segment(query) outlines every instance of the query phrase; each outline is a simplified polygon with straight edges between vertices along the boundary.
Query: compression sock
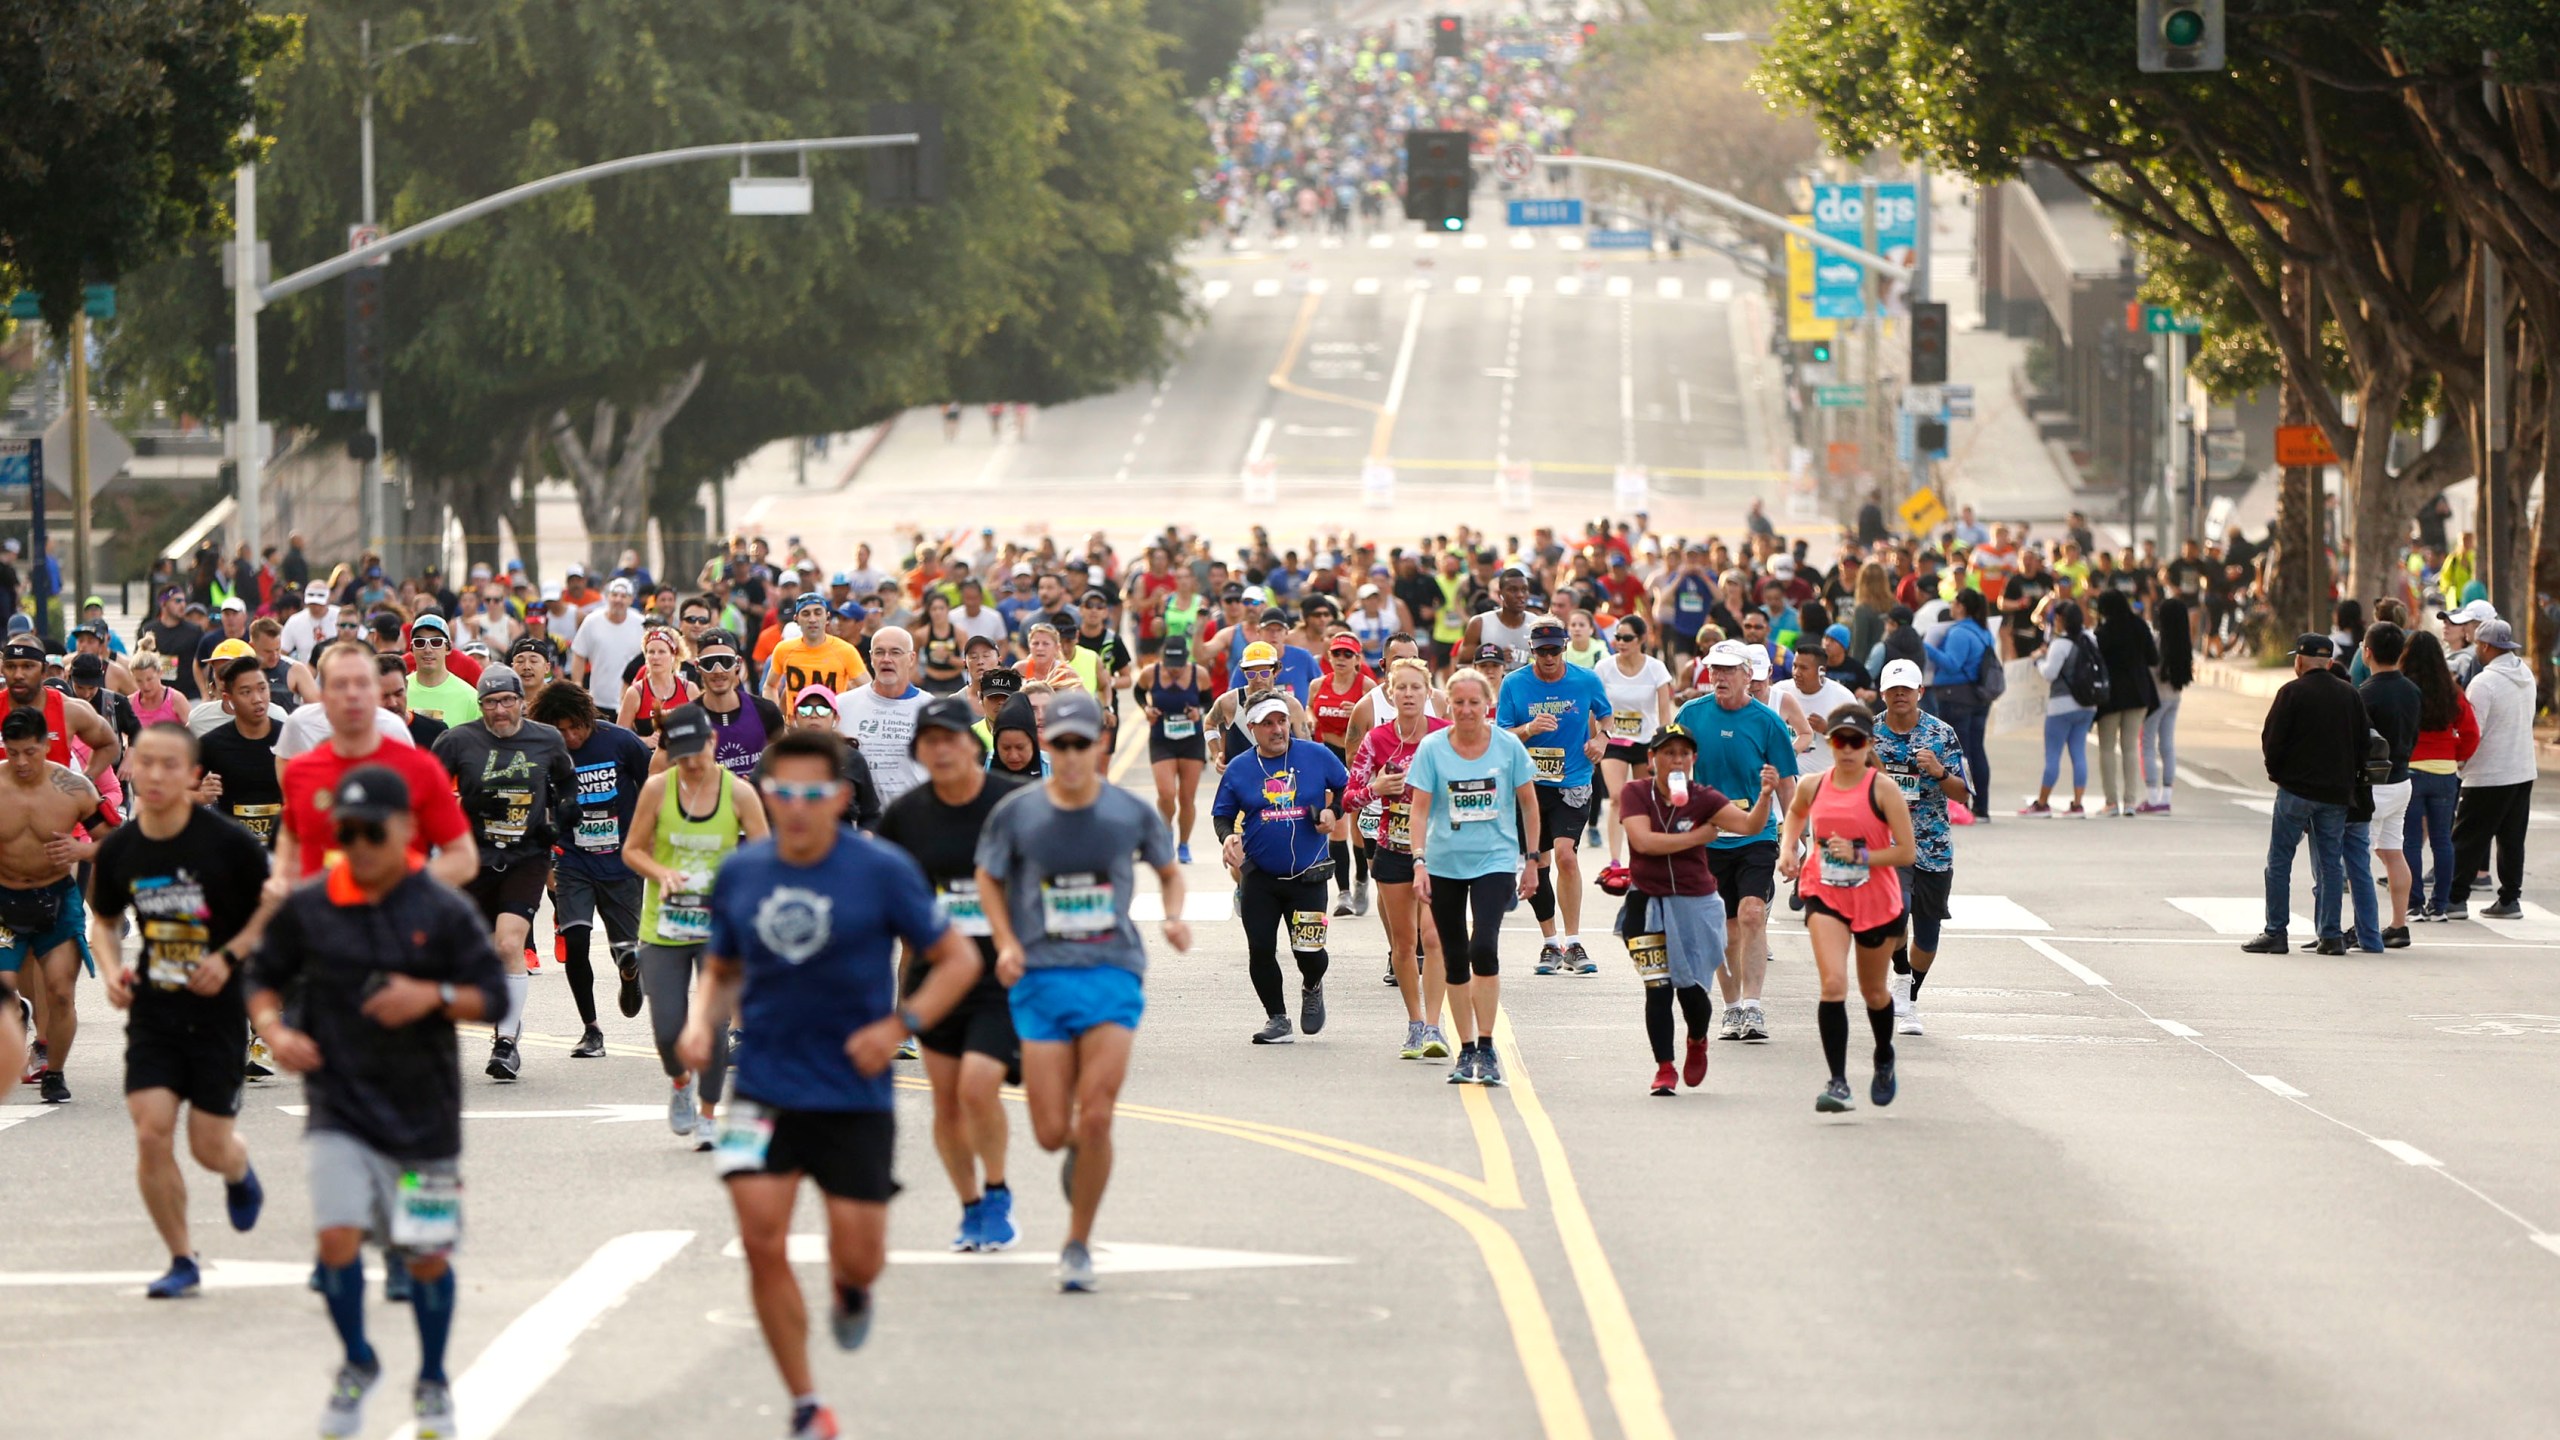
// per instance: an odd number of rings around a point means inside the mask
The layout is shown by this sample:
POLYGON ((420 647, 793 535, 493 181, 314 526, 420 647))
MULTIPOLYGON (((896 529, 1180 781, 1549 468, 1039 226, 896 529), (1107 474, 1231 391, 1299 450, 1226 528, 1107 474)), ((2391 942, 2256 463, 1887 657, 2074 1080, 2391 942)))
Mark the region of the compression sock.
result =
POLYGON ((1671 1062, 1673 1032, 1671 987, 1667 985, 1652 985, 1644 988, 1645 1025, 1653 1056, 1659 1065, 1671 1062))
POLYGON ((1372 843, 1364 839, 1355 841, 1352 846, 1354 870, 1355 878, 1362 883, 1366 883, 1370 878, 1371 857, 1374 847, 1372 843))
POLYGON ((1351 865, 1351 846, 1347 841, 1331 841, 1327 847, 1333 868, 1336 885, 1342 891, 1347 893, 1352 888, 1351 865))
POLYGON ((560 932, 561 961, 582 1025, 590 1028, 598 1024, 594 996, 594 974, 590 958, 592 927, 580 926, 560 932))
POLYGON ((1907 947, 1897 947, 1892 956, 1892 968, 1894 973, 1907 975, 1913 972, 1909 960, 1907 947))
POLYGON ((1926 969, 1916 968, 1912 971, 1910 985, 1910 998, 1915 1004, 1928 972, 1926 969))
POLYGON ((1818 1002, 1817 1013, 1819 1034, 1827 1065, 1833 1080, 1845 1080, 1848 1031, 1845 1001, 1826 1000, 1818 1002))
POLYGON ((513 1042, 521 1036, 524 1014, 528 1004, 530 991, 530 978, 526 975, 510 975, 505 978, 508 997, 508 1014, 493 1027, 498 1036, 513 1042))
POLYGON ((1676 993, 1686 1027, 1687 1037, 1693 1041, 1707 1038, 1713 1015, 1712 997, 1703 985, 1679 987, 1676 993))
POLYGON ((1537 887, 1531 898, 1532 913, 1542 926, 1555 918, 1557 908, 1551 867, 1543 865, 1538 867, 1537 887))
POLYGON ((457 1283, 450 1263, 433 1281, 412 1279, 411 1302, 420 1342, 420 1381, 446 1381, 444 1361, 453 1320, 457 1283))
POLYGON ((342 1341, 347 1362, 363 1369, 378 1369, 378 1358, 366 1338, 364 1322, 365 1280, 360 1253, 357 1259, 342 1267, 320 1266, 322 1290, 331 1321, 342 1341))
POLYGON ((1891 1064, 1894 1057, 1893 1030, 1894 1022, 1893 1009, 1889 1001, 1885 1006, 1866 1010, 1875 1046, 1875 1062, 1879 1068, 1891 1064))

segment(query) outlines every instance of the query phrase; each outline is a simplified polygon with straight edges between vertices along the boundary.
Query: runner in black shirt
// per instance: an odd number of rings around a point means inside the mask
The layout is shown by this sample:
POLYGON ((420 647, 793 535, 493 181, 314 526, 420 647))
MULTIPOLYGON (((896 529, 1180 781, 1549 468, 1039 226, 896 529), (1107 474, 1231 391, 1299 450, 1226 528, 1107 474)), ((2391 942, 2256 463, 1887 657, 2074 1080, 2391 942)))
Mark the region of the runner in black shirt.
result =
POLYGON ((274 752, 279 730, 270 710, 270 696, 266 676, 252 656, 226 662, 215 678, 218 686, 231 699, 234 718, 200 738, 197 752, 202 775, 196 798, 244 827, 265 847, 272 850, 282 809, 282 792, 274 752))
POLYGON ((254 912, 269 868, 266 852, 244 829, 194 804, 198 742, 182 725, 153 725, 132 751, 130 791, 136 805, 136 822, 119 827, 98 847, 89 895, 93 949, 99 960, 111 1005, 128 1010, 125 1092, 136 1135, 143 1201, 171 1257, 169 1270, 145 1289, 150 1298, 174 1298, 196 1292, 201 1279, 187 1224, 185 1183, 173 1149, 180 1105, 193 1107, 187 1126, 190 1152, 199 1164, 223 1177, 230 1222, 236 1231, 255 1227, 264 1193, 234 1128, 242 1097, 244 1008, 237 941, 254 912), (138 953, 127 961, 122 920, 128 909, 135 915, 138 953))
MULTIPOLYGON (((963 1205, 962 1224, 951 1248, 963 1252, 1004 1250, 1017 1239, 1006 1178, 1007 1122, 999 1092, 1008 1072, 1019 1065, 1019 1047, 1011 1019, 1007 987, 995 976, 992 931, 977 898, 976 849, 983 822, 999 801, 1029 782, 986 770, 986 754, 975 734, 975 716, 964 696, 938 697, 919 712, 909 749, 930 777, 890 805, 878 824, 878 837, 907 851, 921 866, 947 924, 976 943, 985 966, 974 988, 940 1022, 919 1037, 933 1097, 935 1146, 963 1205)), ((906 989, 911 992, 930 969, 909 959, 906 989)))

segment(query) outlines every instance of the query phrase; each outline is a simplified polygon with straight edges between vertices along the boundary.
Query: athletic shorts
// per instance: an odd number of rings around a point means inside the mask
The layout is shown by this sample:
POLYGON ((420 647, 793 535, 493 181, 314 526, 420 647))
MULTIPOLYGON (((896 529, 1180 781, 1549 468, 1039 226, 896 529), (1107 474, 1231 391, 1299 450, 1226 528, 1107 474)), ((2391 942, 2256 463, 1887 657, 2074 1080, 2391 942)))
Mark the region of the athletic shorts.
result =
POLYGON ((1141 977, 1113 965, 1049 967, 1028 970, 1010 988, 1011 1019, 1020 1040, 1026 1043, 1071 1043, 1087 1031, 1103 1025, 1119 1025, 1135 1031, 1146 1007, 1141 977))
POLYGON ((2369 824, 2370 845, 2376 853, 2404 850, 2405 822, 2413 789, 2411 782, 2404 780, 2398 783, 2372 786, 2374 814, 2369 824))
POLYGON ((1719 894, 1723 897, 1728 917, 1736 916, 1743 901, 1752 897, 1768 902, 1774 894, 1779 844, 1774 840, 1762 840, 1741 846, 1726 848, 1709 847, 1706 852, 1711 874, 1719 894))
MULTIPOLYGON (((425 1177, 459 1177, 458 1157, 403 1161, 384 1154, 357 1137, 340 1131, 314 1130, 303 1134, 314 1230, 355 1228, 380 1245, 392 1243, 392 1215, 398 1203, 402 1176, 411 1170, 425 1177)), ((450 1254, 453 1245, 407 1248, 411 1254, 450 1254)))
POLYGON ((1151 765, 1170 760, 1186 760, 1205 763, 1207 758, 1206 736, 1197 732, 1182 739, 1170 739, 1158 733, 1151 726, 1149 740, 1149 761, 1151 765))
POLYGON ((1907 865, 1897 870, 1906 904, 1906 913, 1915 921, 1943 922, 1951 917, 1952 871, 1930 871, 1907 865))
POLYGON ((1535 790, 1540 818, 1540 854, 1550 852, 1558 839, 1570 840, 1579 845, 1588 821, 1588 804, 1569 803, 1566 795, 1578 791, 1587 800, 1591 793, 1591 786, 1565 787, 1536 785, 1535 790))
POLYGON ((635 875, 618 880, 600 881, 581 869, 560 866, 553 895, 555 930, 593 927, 600 911, 607 936, 617 944, 636 942, 644 881, 635 875))
MULTIPOLYGON (((830 1198, 886 1205, 902 1188, 894 1178, 895 1116, 887 1111, 827 1112, 764 1107, 774 1126, 761 1166, 726 1172, 723 1180, 745 1175, 806 1175, 830 1198)), ((731 1102, 730 1119, 741 1115, 740 1100, 751 1106, 760 1103, 741 1097, 731 1102)))
POLYGON ((1415 871, 1413 859, 1409 854, 1377 846, 1371 853, 1370 866, 1373 880, 1379 885, 1404 885, 1412 883, 1415 871))
POLYGON ((15 971, 46 956, 65 944, 74 944, 84 966, 94 975, 96 969, 87 941, 87 905, 76 877, 66 876, 50 885, 0 895, 0 902, 16 899, 22 913, 40 908, 48 900, 55 909, 44 926, 22 933, 10 927, 6 917, 12 905, 0 903, 0 973, 15 971))
POLYGON ((198 1113, 223 1117, 237 1116, 241 1107, 244 1085, 247 1032, 245 1014, 193 1023, 150 1021, 137 1014, 127 1026, 124 1093, 128 1095, 155 1089, 171 1091, 198 1113))
POLYGON ((1650 747, 1637 743, 1612 740, 1608 745, 1603 759, 1616 761, 1634 768, 1643 768, 1649 764, 1650 747))
MULTIPOLYGON (((1881 924, 1862 930, 1852 927, 1853 944, 1864 950, 1898 944, 1904 935, 1909 918, 1907 909, 1881 924)), ((1806 893, 1803 897, 1804 910, 1808 915, 1821 914, 1850 925, 1849 919, 1816 895, 1806 893)))
POLYGON ((514 915, 532 922, 544 894, 551 863, 548 855, 518 859, 503 869, 482 868, 463 889, 466 895, 475 903, 485 922, 493 926, 502 915, 514 915))
POLYGON ((965 995, 942 1020, 917 1037, 922 1049, 954 1058, 970 1052, 985 1055, 1008 1067, 1015 1063, 1019 1049, 1008 993, 1003 985, 984 981, 965 995))

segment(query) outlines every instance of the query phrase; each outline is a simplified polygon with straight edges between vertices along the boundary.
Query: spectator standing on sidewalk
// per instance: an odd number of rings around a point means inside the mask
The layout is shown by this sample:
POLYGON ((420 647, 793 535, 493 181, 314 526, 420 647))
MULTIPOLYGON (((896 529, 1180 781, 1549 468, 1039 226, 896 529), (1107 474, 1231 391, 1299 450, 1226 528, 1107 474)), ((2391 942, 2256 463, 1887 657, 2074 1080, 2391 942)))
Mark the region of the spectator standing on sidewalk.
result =
POLYGON ((2095 598, 2100 620, 2094 636, 2109 679, 2108 698, 2097 707, 2095 730, 2107 814, 2121 819, 2134 815, 2141 768, 2139 749, 2143 725, 2160 703, 2154 671, 2160 656, 2149 627, 2135 615, 2125 592, 2109 588, 2095 598))
POLYGON ((2304 633, 2292 651, 2295 678, 2279 691, 2262 726, 2262 750, 2268 778, 2278 786, 2265 876, 2266 930, 2243 944, 2244 952, 2286 954, 2293 856, 2307 833, 2313 853, 2315 952, 2330 956, 2347 953, 2340 917, 2346 878, 2346 831, 2369 726, 2361 696, 2333 666, 2336 646, 2328 634, 2304 633))
MULTIPOLYGON (((2409 762, 2420 732, 2424 699, 2417 685, 2401 672, 2408 636, 2395 622, 2380 622, 2366 629, 2361 656, 2371 675, 2359 688, 2371 728, 2388 742, 2392 767, 2383 781, 2372 786, 2373 816, 2369 823, 2369 849, 2381 859, 2390 893, 2391 922, 2380 930, 2386 948, 2405 948, 2410 942, 2408 919, 2411 872, 2405 852, 2405 822, 2413 790, 2409 762)), ((2350 864, 2357 860, 2358 847, 2350 843, 2350 864)), ((2364 918, 2360 907, 2357 923, 2362 930, 2364 918)), ((2365 887, 2369 887, 2370 866, 2367 862, 2365 887)))
POLYGON ((2491 618, 2478 624, 2472 643, 2477 669, 2464 690, 2479 724, 2479 747, 2461 767, 2461 791, 2454 821, 2455 862, 2449 916, 2464 919, 2472 881, 2488 865, 2494 840, 2497 857, 2497 899, 2481 916, 2492 919, 2521 919, 2520 895, 2532 788, 2536 772, 2532 728, 2536 688, 2510 624, 2491 618))

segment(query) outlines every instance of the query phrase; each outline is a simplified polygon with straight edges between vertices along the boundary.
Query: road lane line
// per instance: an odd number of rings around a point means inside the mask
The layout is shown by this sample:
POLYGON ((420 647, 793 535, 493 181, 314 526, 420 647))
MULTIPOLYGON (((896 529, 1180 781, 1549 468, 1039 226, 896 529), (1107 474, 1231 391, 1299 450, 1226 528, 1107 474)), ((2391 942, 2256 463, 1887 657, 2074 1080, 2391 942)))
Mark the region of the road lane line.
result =
POLYGON ((1370 453, 1371 459, 1384 460, 1389 452, 1389 445, 1409 378, 1428 293, 1415 293, 1412 298, 1398 352, 1391 374, 1385 401, 1373 430, 1370 453))
POLYGON ((2272 1075, 2247 1074, 2247 1078, 2279 1097, 2289 1099, 2300 1099, 2305 1097, 2307 1093, 2272 1075))
POLYGON ((2043 939, 2032 936, 2023 936, 2023 942, 2057 964, 2087 985, 2099 988, 2108 988, 2109 982, 2088 967, 2065 954, 2043 939))
POLYGON ((2371 1142, 2405 1164, 2415 1167, 2442 1168, 2443 1162, 2403 1141, 2387 1139, 2375 1139, 2371 1142))
POLYGON ((1557 1227, 1587 1313, 1607 1377, 1607 1390, 1626 1440, 1671 1440, 1673 1433, 1654 1368, 1572 1172, 1561 1138, 1532 1084, 1507 1015, 1497 1015, 1497 1033, 1510 1058, 1507 1068, 1508 1089, 1532 1141, 1557 1227))
MULTIPOLYGON (((502 1431, 522 1406, 564 1367, 577 1340, 636 1287, 650 1278, 694 1238, 693 1231, 648 1231, 621 1235, 603 1244, 581 1267, 508 1325, 455 1381, 453 1388, 458 1440, 487 1440, 502 1431)), ((395 1430, 390 1440, 416 1440, 414 1422, 395 1430)))
POLYGON ((1517 1170, 1507 1139, 1485 1086, 1460 1086, 1460 1099, 1478 1148, 1488 1205, 1508 1209, 1525 1209, 1525 1200, 1518 1184, 1517 1170))
POLYGON ((1374 413, 1380 412, 1381 407, 1375 402, 1315 389, 1297 384, 1289 378, 1297 365, 1315 316, 1323 298, 1320 293, 1311 292, 1305 297, 1295 324, 1281 356, 1268 378, 1270 388, 1303 398, 1344 405, 1374 413))
POLYGON ((2153 1017, 2152 1023, 2171 1035, 2181 1038, 2198 1038, 2201 1032, 2178 1021, 2153 1017))

